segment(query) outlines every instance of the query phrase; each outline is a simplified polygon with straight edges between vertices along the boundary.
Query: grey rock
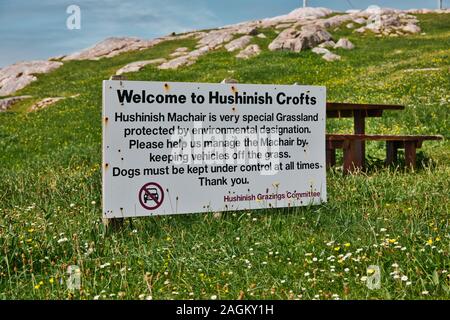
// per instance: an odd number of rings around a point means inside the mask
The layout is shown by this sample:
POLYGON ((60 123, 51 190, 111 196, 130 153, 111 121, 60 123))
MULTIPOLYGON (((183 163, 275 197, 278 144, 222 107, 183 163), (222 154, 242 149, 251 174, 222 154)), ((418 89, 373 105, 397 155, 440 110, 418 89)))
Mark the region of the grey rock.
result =
POLYGON ((326 41, 320 44, 319 47, 324 48, 334 48, 335 44, 335 42, 331 40, 327 41, 326 41))
POLYGON ((44 61, 40 60, 38 61, 20 62, 0 69, 0 96, 12 95, 17 91, 23 88, 38 78, 34 75, 39 74, 48 73, 60 67, 64 63, 53 61, 44 61))
POLYGON ((340 60, 341 58, 340 56, 330 52, 325 54, 321 57, 327 61, 333 61, 340 60))
POLYGON ((151 40, 143 40, 138 38, 130 37, 110 37, 98 43, 91 47, 75 53, 69 55, 63 58, 63 61, 78 60, 97 60, 101 58, 108 58, 113 57, 122 53, 132 51, 144 49, 149 48, 163 41, 163 38, 151 40))
POLYGON ((259 55, 261 52, 261 50, 259 46, 255 44, 253 44, 248 46, 244 49, 245 50, 240 51, 238 55, 236 55, 236 58, 244 59, 248 59, 255 56, 259 55))
POLYGON ((32 97, 28 95, 24 95, 22 96, 18 96, 0 99, 0 112, 6 111, 7 110, 13 106, 16 103, 20 101, 32 97))
POLYGON ((63 97, 48 97, 50 98, 45 98, 36 103, 31 106, 28 110, 30 112, 41 110, 48 107, 53 104, 65 98, 63 97))
POLYGON ((147 65, 154 64, 161 64, 167 61, 165 60, 167 59, 161 58, 157 59, 147 60, 142 61, 138 61, 130 63, 119 69, 116 73, 116 75, 120 75, 124 73, 135 72, 139 71, 140 70, 147 65))
POLYGON ((320 55, 330 53, 330 51, 328 49, 319 47, 316 47, 311 50, 312 52, 320 55))
POLYGON ((410 23, 403 27, 402 26, 402 30, 405 32, 410 33, 419 33, 421 32, 421 28, 414 24, 410 23))
POLYGON ((335 49, 337 48, 341 48, 349 50, 354 49, 354 45, 346 38, 341 38, 336 44, 334 47, 335 49))
POLYGON ((252 39, 252 36, 246 35, 232 41, 225 45, 225 49, 227 49, 227 51, 232 52, 239 49, 242 49, 249 44, 249 43, 252 39))

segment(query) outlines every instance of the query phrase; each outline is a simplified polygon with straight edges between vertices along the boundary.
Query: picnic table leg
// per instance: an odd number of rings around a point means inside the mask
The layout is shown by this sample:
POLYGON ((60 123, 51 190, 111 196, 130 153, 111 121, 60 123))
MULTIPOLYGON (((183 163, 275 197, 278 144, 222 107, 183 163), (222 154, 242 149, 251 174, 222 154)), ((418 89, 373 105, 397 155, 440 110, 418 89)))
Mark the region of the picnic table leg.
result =
POLYGON ((327 145, 326 152, 326 160, 327 168, 329 168, 335 165, 336 163, 336 152, 335 148, 329 147, 327 145))
MULTIPOLYGON (((366 141, 363 140, 359 141, 355 141, 354 148, 355 165, 358 163, 359 168, 363 168, 365 164, 364 165, 365 159, 365 142, 366 141)), ((355 134, 365 134, 365 117, 362 111, 356 110, 354 112, 354 130, 355 134)))
POLYGON ((394 163, 395 162, 397 162, 397 149, 396 142, 394 141, 386 141, 386 166, 388 166, 394 163))
POLYGON ((362 168, 362 163, 360 155, 360 149, 357 147, 361 144, 357 144, 361 141, 354 140, 352 141, 348 141, 343 145, 344 157, 343 170, 344 174, 352 173, 353 172, 357 170, 362 168))
POLYGON ((414 141, 405 141, 405 166, 408 167, 415 168, 416 162, 416 142, 414 141))

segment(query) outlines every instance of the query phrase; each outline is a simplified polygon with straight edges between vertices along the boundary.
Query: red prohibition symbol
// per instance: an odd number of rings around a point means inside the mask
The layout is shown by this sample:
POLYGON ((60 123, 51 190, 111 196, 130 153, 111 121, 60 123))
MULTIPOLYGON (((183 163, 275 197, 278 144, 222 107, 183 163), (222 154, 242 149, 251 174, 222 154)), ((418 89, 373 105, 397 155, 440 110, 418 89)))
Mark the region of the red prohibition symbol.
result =
POLYGON ((154 182, 150 182, 145 184, 140 190, 138 195, 140 204, 144 208, 148 210, 154 210, 160 207, 163 202, 164 198, 164 193, 163 189, 159 184, 154 182))

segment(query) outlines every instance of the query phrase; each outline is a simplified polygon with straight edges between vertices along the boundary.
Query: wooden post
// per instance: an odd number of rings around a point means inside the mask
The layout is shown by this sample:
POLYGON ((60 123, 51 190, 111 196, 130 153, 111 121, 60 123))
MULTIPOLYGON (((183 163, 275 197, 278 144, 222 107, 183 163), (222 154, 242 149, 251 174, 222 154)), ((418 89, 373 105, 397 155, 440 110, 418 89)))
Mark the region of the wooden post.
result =
POLYGON ((388 166, 396 162, 397 162, 397 143, 394 141, 386 141, 386 163, 385 161, 386 166, 388 166))
POLYGON ((415 168, 416 162, 416 141, 405 141, 405 165, 406 167, 415 168))
MULTIPOLYGON (((365 162, 365 142, 366 141, 362 140, 361 141, 357 141, 354 145, 355 150, 354 151, 354 157, 355 163, 357 162, 360 169, 364 168, 365 162)), ((357 134, 365 134, 365 115, 364 115, 362 110, 355 110, 354 112, 353 110, 354 116, 354 133, 357 134)))
MULTIPOLYGON (((117 231, 123 228, 124 224, 124 218, 103 218, 102 220, 105 227, 109 230, 113 231, 117 231)), ((126 80, 128 79, 124 76, 120 75, 114 75, 110 77, 110 80, 126 80)))
POLYGON ((326 161, 327 169, 328 169, 336 164, 336 149, 331 146, 328 146, 327 144, 326 151, 326 161))

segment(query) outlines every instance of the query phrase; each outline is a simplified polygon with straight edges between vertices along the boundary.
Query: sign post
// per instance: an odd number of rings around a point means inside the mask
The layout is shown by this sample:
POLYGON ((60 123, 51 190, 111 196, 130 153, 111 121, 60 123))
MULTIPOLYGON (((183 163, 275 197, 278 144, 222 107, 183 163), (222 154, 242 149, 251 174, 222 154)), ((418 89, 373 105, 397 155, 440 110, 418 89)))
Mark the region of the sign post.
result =
POLYGON ((313 86, 187 83, 111 80, 103 82, 103 217, 107 219, 187 213, 227 211, 301 206, 319 204, 326 201, 325 144, 325 118, 326 96, 325 87, 313 86))

